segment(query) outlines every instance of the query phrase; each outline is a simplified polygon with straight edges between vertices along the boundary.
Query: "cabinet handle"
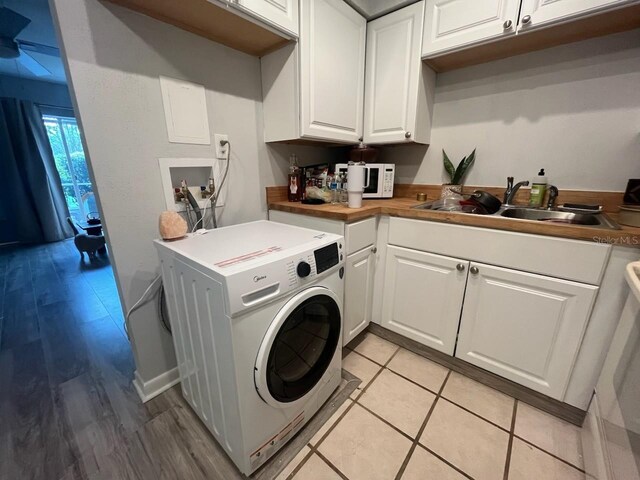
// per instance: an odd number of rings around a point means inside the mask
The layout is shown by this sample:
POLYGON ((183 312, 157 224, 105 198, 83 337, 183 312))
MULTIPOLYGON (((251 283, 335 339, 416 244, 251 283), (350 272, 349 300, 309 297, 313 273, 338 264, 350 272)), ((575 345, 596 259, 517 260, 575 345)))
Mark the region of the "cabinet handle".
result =
POLYGON ((513 24, 512 20, 508 20, 504 22, 503 26, 505 30, 508 30, 512 28, 513 24))
POLYGON ((465 269, 465 265, 461 263, 460 263, 456 265, 456 269, 460 272, 463 272, 465 269))
POLYGON ((525 25, 530 23, 531 21, 531 16, 529 15, 525 15, 522 19, 522 23, 525 25))
POLYGON ((473 265, 470 269, 470 273, 474 275, 478 274, 479 272, 479 271, 478 267, 474 266, 473 265))
POLYGON ((378 253, 377 252, 377 246, 376 248, 375 246, 371 248, 371 252, 374 254, 378 253))
POLYGON ((405 134, 405 138, 407 138, 407 139, 411 137, 411 132, 406 132, 405 134))

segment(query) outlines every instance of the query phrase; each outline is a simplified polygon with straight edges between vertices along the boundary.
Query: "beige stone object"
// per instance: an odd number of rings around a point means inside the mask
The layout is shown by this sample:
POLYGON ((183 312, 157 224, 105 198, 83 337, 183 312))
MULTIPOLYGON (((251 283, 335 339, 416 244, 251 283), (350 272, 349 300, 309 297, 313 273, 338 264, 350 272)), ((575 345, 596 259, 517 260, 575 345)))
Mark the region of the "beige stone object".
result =
POLYGON ((175 211, 163 211, 159 217, 159 229, 161 237, 165 240, 173 240, 181 238, 185 236, 188 229, 186 221, 175 211))

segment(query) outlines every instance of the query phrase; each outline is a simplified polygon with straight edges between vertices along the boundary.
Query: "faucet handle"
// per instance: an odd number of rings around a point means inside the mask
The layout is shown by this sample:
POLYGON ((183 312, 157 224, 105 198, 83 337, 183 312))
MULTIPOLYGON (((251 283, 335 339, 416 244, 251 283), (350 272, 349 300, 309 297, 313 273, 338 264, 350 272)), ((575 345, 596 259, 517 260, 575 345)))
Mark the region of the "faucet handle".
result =
POLYGON ((508 178, 507 176, 507 184, 508 188, 511 188, 513 186, 514 178, 513 176, 509 176, 508 178))

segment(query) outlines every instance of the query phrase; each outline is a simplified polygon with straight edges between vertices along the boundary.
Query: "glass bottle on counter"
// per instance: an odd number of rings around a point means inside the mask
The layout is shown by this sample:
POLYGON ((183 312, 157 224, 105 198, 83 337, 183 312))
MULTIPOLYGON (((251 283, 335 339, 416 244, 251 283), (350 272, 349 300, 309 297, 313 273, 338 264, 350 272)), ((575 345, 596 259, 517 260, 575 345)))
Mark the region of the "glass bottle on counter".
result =
POLYGON ((347 187, 348 187, 347 180, 348 182, 347 172, 343 172, 341 176, 341 187, 339 192, 339 196, 340 198, 339 202, 346 205, 348 202, 348 196, 347 187))
POLYGON ((340 199, 339 194, 339 172, 336 172, 331 178, 330 184, 331 196, 331 203, 334 204, 338 204, 340 199))
POLYGON ((290 159, 290 164, 288 178, 288 200, 291 202, 295 202, 300 201, 302 193, 302 189, 304 188, 301 184, 300 173, 300 169, 298 165, 297 158, 296 154, 291 154, 290 159))

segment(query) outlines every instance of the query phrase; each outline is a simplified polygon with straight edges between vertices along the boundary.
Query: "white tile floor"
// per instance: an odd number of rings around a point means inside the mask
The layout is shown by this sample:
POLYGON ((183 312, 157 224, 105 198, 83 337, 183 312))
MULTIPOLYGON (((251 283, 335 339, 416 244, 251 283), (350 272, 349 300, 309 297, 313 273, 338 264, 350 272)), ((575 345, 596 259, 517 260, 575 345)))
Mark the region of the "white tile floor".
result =
POLYGON ((584 480, 579 428, 574 426, 412 353, 368 332, 362 342, 345 356, 343 367, 363 380, 360 386, 287 467, 277 479, 314 480, 346 479, 351 480, 459 480, 467 478, 479 480, 584 480))

